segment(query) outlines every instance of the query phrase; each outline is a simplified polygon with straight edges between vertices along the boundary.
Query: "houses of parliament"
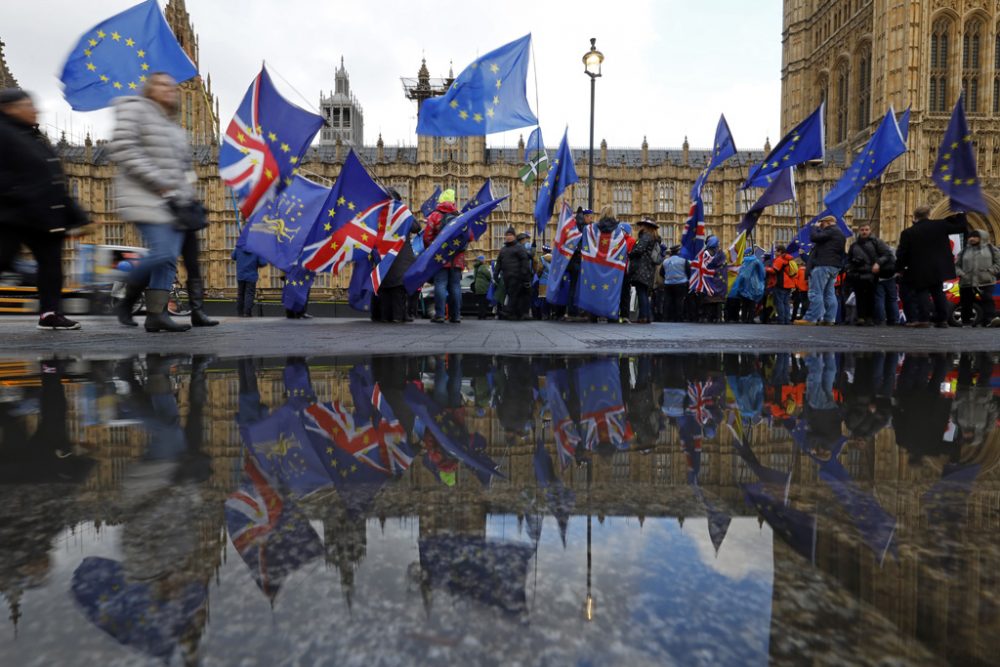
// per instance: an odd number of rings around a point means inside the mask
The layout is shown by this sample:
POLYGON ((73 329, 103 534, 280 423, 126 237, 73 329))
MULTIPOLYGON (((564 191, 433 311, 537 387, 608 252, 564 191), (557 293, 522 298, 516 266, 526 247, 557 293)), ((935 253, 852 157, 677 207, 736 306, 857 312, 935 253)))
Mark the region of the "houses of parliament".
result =
MULTIPOLYGON (((992 195, 1000 185, 1000 3, 995 0, 905 0, 888 5, 870 0, 783 0, 781 125, 783 134, 825 100, 828 150, 824 162, 801 167, 796 173, 798 202, 772 206, 761 220, 756 241, 764 247, 793 238, 797 227, 822 209, 822 199, 875 129, 887 108, 912 109, 908 152, 860 194, 846 222, 871 221, 881 237, 894 244, 918 204, 929 203, 939 215, 948 205, 930 178, 938 147, 959 94, 964 92, 970 128, 976 140, 979 173, 990 212, 987 220, 976 216, 974 223, 1000 238, 1000 202, 992 195)), ((365 145, 363 108, 352 93, 344 60, 335 71, 335 89, 320 96, 319 106, 328 124, 301 164, 303 174, 333 182, 349 149, 353 148, 379 180, 399 191, 414 209, 439 186, 454 188, 460 200, 466 200, 490 177, 496 193, 511 197, 491 218, 491 229, 471 249, 495 257, 507 226, 529 229, 536 192, 519 180, 523 141, 518 150, 488 147, 485 137, 418 137, 416 146, 388 148, 379 136, 374 144, 365 145)), ((665 242, 678 243, 689 206, 687 191, 709 159, 710 151, 691 148, 685 136, 681 149, 651 149, 643 136, 639 148, 611 148, 602 140, 595 159, 595 203, 612 205, 617 218, 633 223, 645 216, 658 222, 665 242)), ((241 227, 232 199, 218 175, 219 107, 208 76, 183 83, 179 120, 192 138, 199 191, 213 223, 203 233, 203 268, 210 296, 223 299, 235 295, 236 277, 230 254, 241 227)), ((96 223, 83 242, 138 245, 137 233, 114 216, 113 172, 103 140, 87 138, 83 145, 72 145, 64 137, 57 142, 73 191, 96 223)), ((736 224, 761 191, 740 191, 749 164, 760 161, 771 146, 767 142, 758 149, 743 151, 714 172, 704 192, 706 227, 727 243, 735 237, 736 224)), ((197 65, 200 44, 183 0, 169 0, 164 13, 179 42, 197 65)), ((404 79, 407 96, 418 103, 445 90, 450 80, 433 80, 424 61, 414 78, 404 79)), ((319 278, 313 291, 313 299, 340 298, 348 276, 319 278)), ((262 272, 260 287, 265 299, 278 296, 282 274, 269 267, 262 272)), ((566 193, 575 206, 587 203, 587 183, 583 179, 566 193)), ((16 83, 4 59, 0 41, 0 83, 16 83)), ((578 173, 586 174, 587 150, 574 149, 578 173)))

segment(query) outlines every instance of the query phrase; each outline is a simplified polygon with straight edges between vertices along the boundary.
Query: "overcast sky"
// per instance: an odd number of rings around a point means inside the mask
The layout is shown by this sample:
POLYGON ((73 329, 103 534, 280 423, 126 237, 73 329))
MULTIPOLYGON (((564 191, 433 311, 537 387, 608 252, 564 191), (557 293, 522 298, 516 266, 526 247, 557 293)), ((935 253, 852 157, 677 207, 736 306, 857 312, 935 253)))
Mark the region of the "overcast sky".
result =
MULTIPOLYGON (((301 106, 318 106, 319 89, 332 89, 335 68, 343 54, 353 89, 364 108, 365 144, 374 144, 380 131, 387 145, 415 145, 415 104, 404 98, 400 76, 414 77, 424 55, 432 76, 445 76, 452 60, 456 74, 478 55, 532 32, 538 97, 535 102, 535 76, 529 71, 528 98, 539 117, 547 146, 556 146, 567 123, 573 146, 587 145, 589 116, 589 83, 580 62, 592 36, 605 54, 604 76, 597 81, 596 143, 605 137, 610 147, 637 147, 646 135, 651 147, 679 147, 687 135, 693 148, 710 147, 719 113, 726 114, 738 148, 757 149, 780 132, 781 0, 638 0, 554 2, 507 0, 503 2, 291 0, 243 0, 236 2, 185 0, 200 39, 200 72, 212 76, 213 90, 220 99, 223 130, 264 58, 272 69, 277 85, 301 106)), ((110 124, 109 112, 71 113, 63 98, 57 77, 69 50, 87 28, 136 3, 131 0, 35 0, 27 4, 5 0, 0 3, 0 39, 5 40, 8 64, 22 86, 37 93, 51 135, 64 128, 80 141, 88 129, 97 137, 107 136, 110 124)), ((519 131, 489 137, 493 146, 515 145, 519 131)))

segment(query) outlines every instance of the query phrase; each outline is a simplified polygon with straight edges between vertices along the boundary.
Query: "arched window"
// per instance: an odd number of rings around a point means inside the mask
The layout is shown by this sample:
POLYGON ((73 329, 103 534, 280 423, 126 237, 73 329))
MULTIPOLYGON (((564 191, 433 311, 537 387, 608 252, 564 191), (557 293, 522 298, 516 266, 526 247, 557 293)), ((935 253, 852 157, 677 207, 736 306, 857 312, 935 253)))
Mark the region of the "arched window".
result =
POLYGON ((848 118, 849 68, 846 59, 838 65, 836 77, 836 135, 838 143, 846 140, 848 131, 848 118))
POLYGON ((872 59, 870 44, 866 44, 859 52, 855 69, 857 84, 857 126, 859 130, 866 128, 870 123, 871 105, 871 81, 872 59))
POLYGON ((951 21, 947 18, 939 18, 932 26, 930 53, 930 70, 928 107, 931 112, 943 113, 947 111, 949 106, 948 84, 949 76, 949 44, 951 29, 951 21))
POLYGON ((968 112, 975 113, 980 110, 979 99, 980 72, 982 63, 981 52, 983 25, 979 19, 972 19, 966 24, 962 44, 962 90, 965 97, 965 107, 968 112))

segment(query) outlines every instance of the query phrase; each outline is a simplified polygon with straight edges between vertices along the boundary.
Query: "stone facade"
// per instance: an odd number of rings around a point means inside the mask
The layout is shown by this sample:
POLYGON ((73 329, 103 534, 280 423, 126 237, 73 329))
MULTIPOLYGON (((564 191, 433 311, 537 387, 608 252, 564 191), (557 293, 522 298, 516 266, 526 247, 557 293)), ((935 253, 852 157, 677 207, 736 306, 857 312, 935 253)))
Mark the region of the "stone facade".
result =
POLYGON ((340 64, 335 73, 335 88, 327 94, 320 93, 320 113, 326 120, 327 125, 320 130, 319 139, 320 145, 335 144, 338 140, 349 146, 364 146, 364 135, 363 110, 360 103, 350 90, 350 80, 342 56, 340 64))
POLYGON ((5 59, 4 51, 5 43, 0 39, 0 88, 19 87, 18 81, 14 78, 9 69, 5 59))
MULTIPOLYGON (((783 55, 781 121, 785 132, 822 102, 826 101, 827 147, 848 156, 862 147, 890 105, 898 112, 912 107, 908 152, 886 171, 882 187, 871 185, 872 216, 883 238, 894 242, 916 206, 924 202, 935 206, 935 214, 943 213, 948 205, 929 177, 957 95, 964 90, 970 128, 975 138, 979 173, 990 210, 989 221, 976 216, 974 223, 991 231, 995 239, 1000 232, 1000 203, 993 196, 1000 182, 1000 3, 990 0, 906 0, 891 3, 871 0, 784 0, 783 55)), ((805 208, 809 211, 814 193, 807 190, 805 208)))

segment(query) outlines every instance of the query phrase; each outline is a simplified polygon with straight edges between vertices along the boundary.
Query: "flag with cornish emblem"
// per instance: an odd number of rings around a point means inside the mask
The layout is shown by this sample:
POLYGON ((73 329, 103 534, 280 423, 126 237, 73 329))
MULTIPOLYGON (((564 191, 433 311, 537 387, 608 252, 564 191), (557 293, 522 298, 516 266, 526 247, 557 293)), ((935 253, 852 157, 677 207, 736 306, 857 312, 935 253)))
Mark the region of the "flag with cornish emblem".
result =
POLYGON ((225 132, 219 154, 219 168, 222 179, 234 192, 243 218, 248 218, 291 182, 302 158, 324 121, 321 116, 302 109, 287 101, 274 87, 266 68, 262 67, 250 86, 225 132))
POLYGON ((628 252, 626 241, 627 236, 620 226, 612 232, 600 233, 597 224, 590 224, 582 237, 580 281, 578 287, 578 306, 583 310, 595 316, 617 319, 619 315, 620 300, 628 252))
POLYGON ((576 218, 567 202, 563 200, 553 245, 553 250, 548 282, 549 288, 546 295, 546 300, 555 305, 566 305, 569 300, 570 278, 567 271, 571 259, 579 245, 583 235, 578 227, 576 218))

